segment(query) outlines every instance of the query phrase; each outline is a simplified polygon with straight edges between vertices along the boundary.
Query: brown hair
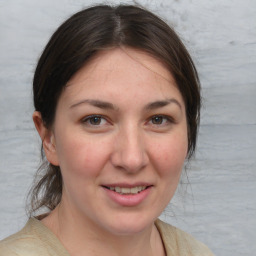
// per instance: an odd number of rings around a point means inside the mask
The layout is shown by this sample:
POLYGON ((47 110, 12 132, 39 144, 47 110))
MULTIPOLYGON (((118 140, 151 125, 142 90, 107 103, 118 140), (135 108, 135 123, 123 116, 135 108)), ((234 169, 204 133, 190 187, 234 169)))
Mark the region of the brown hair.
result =
MULTIPOLYGON (((141 7, 126 5, 119 5, 115 7, 104 5, 99 5, 80 11, 72 16, 60 26, 52 36, 45 48, 38 62, 35 72, 33 84, 34 102, 35 110, 40 112, 45 126, 50 129, 54 121, 57 102, 66 84, 74 74, 98 52, 103 49, 115 47, 126 46, 146 52, 158 59, 168 68, 174 77, 185 102, 188 130, 188 150, 187 155, 188 159, 193 155, 196 145, 201 103, 200 94, 200 84, 196 69, 190 56, 185 47, 173 29, 171 28, 157 16, 141 7)), ((31 206, 30 214, 43 207, 53 210, 61 200, 62 192, 62 178, 59 166, 50 165, 45 158, 41 148, 43 163, 37 174, 37 178, 39 177, 31 191, 31 206)))

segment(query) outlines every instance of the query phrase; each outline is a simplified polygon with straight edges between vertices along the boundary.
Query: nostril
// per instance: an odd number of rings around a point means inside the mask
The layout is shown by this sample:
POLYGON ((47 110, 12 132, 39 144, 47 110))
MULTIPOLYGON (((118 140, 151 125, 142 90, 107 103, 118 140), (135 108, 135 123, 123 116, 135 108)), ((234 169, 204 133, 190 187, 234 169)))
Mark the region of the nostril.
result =
POLYGON ((118 139, 114 145, 114 149, 111 156, 111 161, 112 163, 115 167, 116 168, 120 170, 125 170, 131 172, 136 172, 142 169, 147 165, 148 161, 148 157, 141 137, 138 137, 138 130, 134 131, 128 130, 131 132, 123 132, 118 139))

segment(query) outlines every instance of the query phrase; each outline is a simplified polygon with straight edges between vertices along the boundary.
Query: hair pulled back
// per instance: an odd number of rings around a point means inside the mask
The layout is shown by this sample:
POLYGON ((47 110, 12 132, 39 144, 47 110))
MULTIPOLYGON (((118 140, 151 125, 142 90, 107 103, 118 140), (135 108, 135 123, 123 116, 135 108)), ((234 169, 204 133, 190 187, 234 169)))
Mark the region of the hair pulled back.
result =
MULTIPOLYGON (((199 122, 200 110, 200 85, 198 75, 192 60, 185 47, 173 29, 158 17, 150 12, 140 7, 128 5, 119 5, 115 7, 104 5, 99 5, 81 11, 73 15, 60 26, 52 36, 45 48, 39 60, 35 71, 33 83, 34 102, 35 110, 40 112, 45 126, 50 129, 54 122, 56 108, 58 100, 65 86, 72 76, 98 52, 105 49, 125 46, 144 51, 161 61, 167 67, 174 77, 179 90, 185 102, 188 131, 188 159, 192 156, 195 150, 199 122)), ((30 214, 44 207, 52 210, 57 206, 61 199, 62 191, 62 178, 60 168, 47 162, 41 148, 43 163, 37 174, 37 180, 30 193, 31 197, 30 214)))

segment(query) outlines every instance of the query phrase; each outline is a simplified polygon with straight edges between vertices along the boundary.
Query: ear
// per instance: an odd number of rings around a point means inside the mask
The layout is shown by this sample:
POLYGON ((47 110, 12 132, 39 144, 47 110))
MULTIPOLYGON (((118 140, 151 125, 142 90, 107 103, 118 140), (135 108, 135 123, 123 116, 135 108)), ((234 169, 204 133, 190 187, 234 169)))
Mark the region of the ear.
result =
POLYGON ((41 137, 42 143, 44 149, 45 155, 48 161, 52 164, 58 167, 59 163, 57 155, 56 147, 55 143, 55 139, 53 131, 49 129, 45 126, 41 116, 41 113, 37 111, 35 111, 32 116, 33 118, 34 124, 40 137, 41 137))

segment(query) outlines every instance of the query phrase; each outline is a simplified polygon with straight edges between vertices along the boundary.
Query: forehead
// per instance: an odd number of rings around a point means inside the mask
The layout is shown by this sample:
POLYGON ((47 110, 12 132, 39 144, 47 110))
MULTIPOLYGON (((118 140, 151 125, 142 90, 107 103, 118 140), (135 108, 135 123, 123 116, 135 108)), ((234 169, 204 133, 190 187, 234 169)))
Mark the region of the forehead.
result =
POLYGON ((108 94, 123 93, 123 97, 127 94, 134 94, 133 97, 148 96, 159 93, 163 96, 165 94, 176 94, 177 98, 181 98, 174 79, 170 71, 165 66, 165 65, 155 58, 144 52, 128 48, 118 48, 114 49, 101 51, 91 60, 78 71, 68 82, 64 92, 64 97, 68 97, 69 99, 81 97, 81 95, 85 93, 89 96, 98 97, 99 95, 107 97, 108 94))
POLYGON ((110 72, 114 70, 120 71, 120 70, 124 69, 128 72, 133 72, 139 68, 139 70, 145 69, 152 72, 156 75, 172 83, 175 82, 171 73, 165 66, 165 65, 154 57, 140 50, 129 48, 117 48, 109 50, 103 50, 99 52, 85 65, 77 72, 74 75, 67 83, 68 86, 78 82, 82 82, 84 79, 89 78, 91 73, 97 69, 100 71, 108 71, 110 72))

